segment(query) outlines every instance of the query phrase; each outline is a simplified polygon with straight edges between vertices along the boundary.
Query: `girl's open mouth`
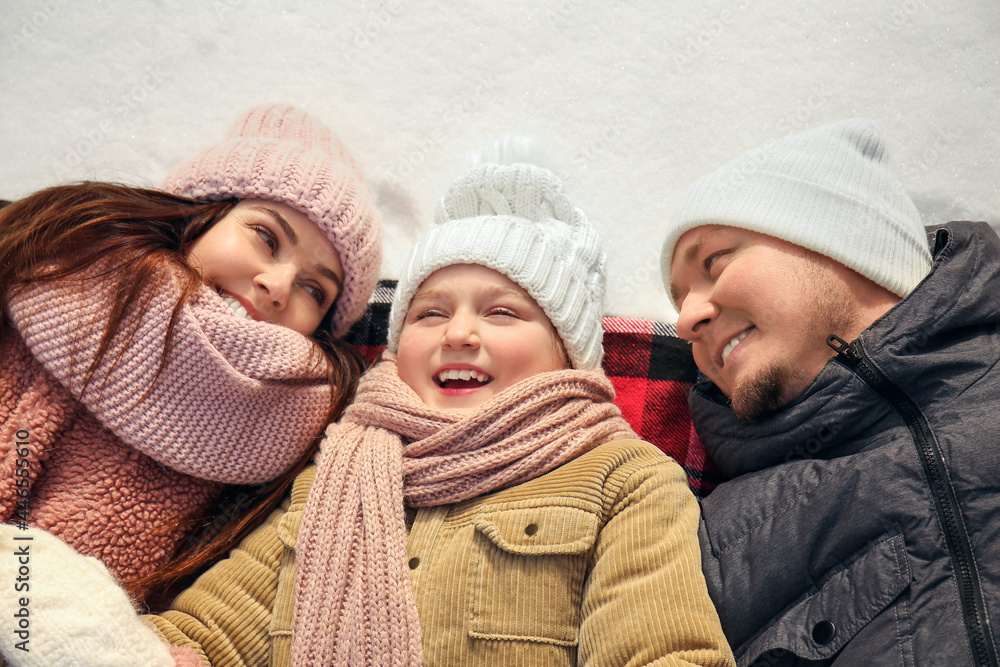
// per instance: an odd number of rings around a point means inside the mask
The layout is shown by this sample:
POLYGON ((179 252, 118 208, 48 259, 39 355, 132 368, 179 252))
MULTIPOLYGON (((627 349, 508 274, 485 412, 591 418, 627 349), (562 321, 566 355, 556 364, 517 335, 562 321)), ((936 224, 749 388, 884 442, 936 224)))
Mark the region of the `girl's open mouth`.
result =
POLYGON ((435 381, 438 386, 445 389, 476 389, 486 385, 494 379, 491 376, 472 369, 447 369, 437 374, 435 381))

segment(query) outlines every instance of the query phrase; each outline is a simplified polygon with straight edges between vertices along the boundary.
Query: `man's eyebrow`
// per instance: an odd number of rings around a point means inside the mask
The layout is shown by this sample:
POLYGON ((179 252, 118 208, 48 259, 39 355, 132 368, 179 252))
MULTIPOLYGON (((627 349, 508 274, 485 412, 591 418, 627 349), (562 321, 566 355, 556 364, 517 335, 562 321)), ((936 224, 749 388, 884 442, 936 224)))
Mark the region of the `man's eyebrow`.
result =
MULTIPOLYGON (((680 264, 688 264, 694 261, 697 257, 702 247, 702 242, 700 241, 696 241, 686 248, 682 255, 680 264)), ((672 280, 669 289, 669 290, 672 301, 676 304, 679 300, 679 294, 672 280)))
MULTIPOLYGON (((724 229, 711 229, 705 231, 700 238, 692 243, 684 250, 680 263, 683 264, 690 264, 694 262, 703 249, 705 241, 711 241, 716 237, 724 233, 724 229)), ((679 300, 679 295, 674 285, 671 282, 670 291, 672 299, 676 304, 679 300)))
POLYGON ((269 214, 280 227, 293 245, 298 245, 298 238, 295 232, 287 221, 276 210, 262 206, 253 206, 252 209, 258 211, 269 214))
POLYGON ((724 226, 704 230, 699 239, 695 241, 685 249, 682 259, 682 263, 690 263, 694 261, 702 250, 706 242, 712 242, 719 237, 725 235, 730 229, 724 226))
POLYGON ((691 244, 684 252, 682 260, 683 263, 691 263, 696 259, 703 245, 700 240, 691 244))

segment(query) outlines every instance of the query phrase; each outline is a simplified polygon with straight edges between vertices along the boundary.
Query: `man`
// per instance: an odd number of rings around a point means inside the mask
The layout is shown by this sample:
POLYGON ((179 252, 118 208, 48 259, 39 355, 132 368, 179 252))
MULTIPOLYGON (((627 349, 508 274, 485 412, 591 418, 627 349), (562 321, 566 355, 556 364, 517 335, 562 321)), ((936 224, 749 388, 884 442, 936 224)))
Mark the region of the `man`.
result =
POLYGON ((690 396, 692 419, 711 457, 729 478, 703 501, 701 532, 704 570, 727 635, 740 665, 996 665, 1000 606, 1000 331, 1000 240, 987 224, 956 222, 927 230, 891 168, 883 141, 874 123, 860 118, 814 129, 752 151, 693 185, 672 219, 663 251, 663 276, 679 314, 677 332, 689 341, 701 375, 690 396))

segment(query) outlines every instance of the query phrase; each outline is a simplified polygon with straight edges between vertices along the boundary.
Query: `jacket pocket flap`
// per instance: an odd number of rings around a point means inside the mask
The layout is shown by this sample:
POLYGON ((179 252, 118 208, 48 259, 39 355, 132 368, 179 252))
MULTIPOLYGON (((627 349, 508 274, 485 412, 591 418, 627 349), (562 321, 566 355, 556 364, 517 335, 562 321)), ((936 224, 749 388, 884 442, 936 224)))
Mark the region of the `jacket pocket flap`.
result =
POLYGON ((881 612, 908 587, 910 575, 902 534, 895 533, 879 539, 862 552, 860 556, 833 570, 819 586, 808 592, 759 634, 735 651, 738 663, 745 666, 766 652, 787 653, 810 660, 826 659, 836 654, 866 625, 881 612))
POLYGON ((475 521, 475 528, 499 548, 510 553, 523 555, 576 554, 588 551, 595 543, 598 530, 598 517, 591 512, 577 508, 560 506, 539 507, 498 510, 481 514, 475 521))
POLYGON ((276 530, 278 538, 286 548, 294 549, 295 547, 303 513, 302 511, 289 511, 281 516, 276 525, 276 530))

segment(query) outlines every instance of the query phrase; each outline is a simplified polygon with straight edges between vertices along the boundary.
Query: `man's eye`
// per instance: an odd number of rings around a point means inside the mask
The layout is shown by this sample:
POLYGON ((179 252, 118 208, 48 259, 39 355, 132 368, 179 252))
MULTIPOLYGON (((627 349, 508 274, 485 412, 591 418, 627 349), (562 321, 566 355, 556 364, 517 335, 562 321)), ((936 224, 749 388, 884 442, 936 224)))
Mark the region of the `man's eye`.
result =
POLYGON ((703 265, 706 272, 711 274, 713 269, 719 260, 729 253, 729 250, 714 253, 705 258, 703 265))

